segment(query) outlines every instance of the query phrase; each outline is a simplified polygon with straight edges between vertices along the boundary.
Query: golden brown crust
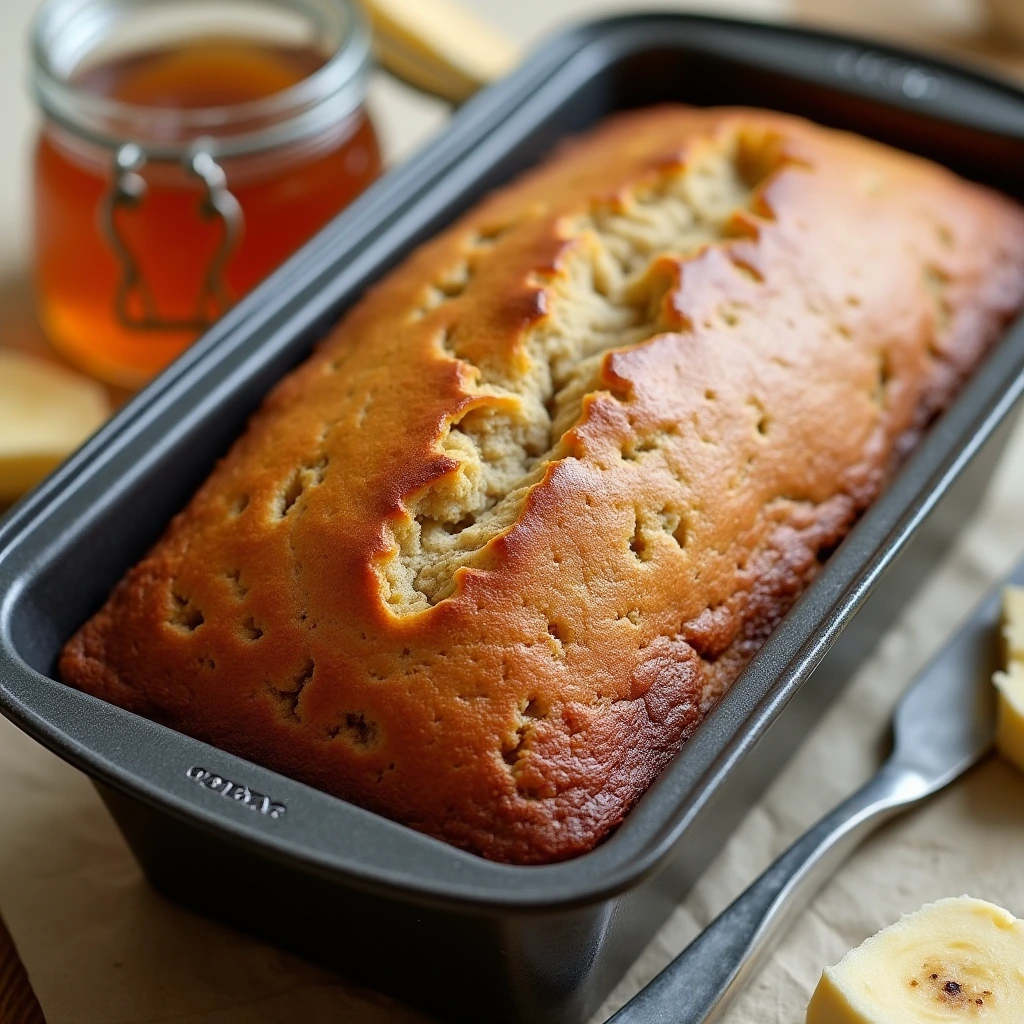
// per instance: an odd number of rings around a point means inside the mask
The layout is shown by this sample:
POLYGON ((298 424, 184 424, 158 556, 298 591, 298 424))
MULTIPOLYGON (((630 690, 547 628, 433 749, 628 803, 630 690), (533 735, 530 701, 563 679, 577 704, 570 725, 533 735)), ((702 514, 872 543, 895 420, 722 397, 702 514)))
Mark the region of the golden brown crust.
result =
POLYGON ((906 450, 991 343, 1024 294, 1024 215, 1012 203, 930 164, 867 142, 764 111, 662 108, 616 117, 480 207, 412 256, 359 303, 306 364, 283 382, 165 536, 67 646, 59 667, 68 683, 485 856, 524 864, 558 860, 589 850, 617 825, 808 583, 906 450))

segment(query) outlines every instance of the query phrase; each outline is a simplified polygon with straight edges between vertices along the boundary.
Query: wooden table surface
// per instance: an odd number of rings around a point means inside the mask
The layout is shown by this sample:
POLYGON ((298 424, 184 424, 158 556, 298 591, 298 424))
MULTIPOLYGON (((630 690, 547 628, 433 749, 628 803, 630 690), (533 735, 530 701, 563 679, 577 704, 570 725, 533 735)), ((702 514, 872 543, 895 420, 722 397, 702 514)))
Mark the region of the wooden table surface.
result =
POLYGON ((32 991, 23 967, 17 955, 9 935, 0 920, 0 1024, 41 1024, 44 1019, 38 1003, 32 991))
MULTIPOLYGON (((795 0, 795 13, 801 22, 847 30, 871 37, 893 41, 979 63, 1024 81, 1024 43, 1019 48, 998 34, 984 29, 973 0, 795 0)), ((0 1024, 42 1024, 44 1018, 8 932, 0 919, 0 1024)))

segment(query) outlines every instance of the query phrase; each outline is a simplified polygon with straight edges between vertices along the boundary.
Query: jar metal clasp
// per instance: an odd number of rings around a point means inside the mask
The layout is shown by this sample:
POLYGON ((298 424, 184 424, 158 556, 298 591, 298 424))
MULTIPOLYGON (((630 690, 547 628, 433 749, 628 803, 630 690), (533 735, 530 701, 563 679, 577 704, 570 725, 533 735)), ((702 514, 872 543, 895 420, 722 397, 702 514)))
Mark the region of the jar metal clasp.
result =
POLYGON ((152 288, 145 280, 138 261, 119 225, 118 210, 137 210, 144 200, 148 186, 140 171, 150 159, 145 150, 135 142, 123 144, 115 153, 111 187, 100 206, 100 227, 120 266, 121 274, 115 296, 115 313, 124 326, 137 329, 203 331, 216 321, 233 304, 224 277, 225 267, 242 235, 243 215, 240 203, 228 187, 224 170, 201 140, 192 147, 181 163, 188 174, 199 179, 204 188, 196 211, 203 221, 220 220, 223 236, 204 276, 192 316, 182 318, 161 316, 152 288))

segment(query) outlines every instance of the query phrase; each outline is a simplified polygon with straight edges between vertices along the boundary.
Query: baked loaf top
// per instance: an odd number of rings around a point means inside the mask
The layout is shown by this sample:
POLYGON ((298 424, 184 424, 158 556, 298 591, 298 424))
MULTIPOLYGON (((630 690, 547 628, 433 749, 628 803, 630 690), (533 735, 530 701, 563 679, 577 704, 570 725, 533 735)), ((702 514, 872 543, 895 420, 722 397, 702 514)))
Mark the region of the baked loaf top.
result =
POLYGON ((617 825, 799 595, 898 462, 1020 305, 1024 291, 1024 215, 1012 202, 924 161, 792 118, 755 110, 664 107, 615 117, 485 203, 417 252, 360 301, 310 359, 274 390, 237 443, 159 542, 66 647, 59 669, 70 684, 487 857, 524 864, 553 861, 589 850, 617 825))

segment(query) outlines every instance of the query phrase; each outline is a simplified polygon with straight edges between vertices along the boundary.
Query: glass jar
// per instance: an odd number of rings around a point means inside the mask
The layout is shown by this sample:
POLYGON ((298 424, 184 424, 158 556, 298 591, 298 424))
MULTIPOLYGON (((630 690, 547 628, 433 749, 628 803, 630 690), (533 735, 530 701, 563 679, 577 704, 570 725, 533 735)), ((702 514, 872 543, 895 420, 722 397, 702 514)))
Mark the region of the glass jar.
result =
POLYGON ((369 33, 355 5, 345 0, 49 0, 37 15, 33 41, 33 88, 44 115, 35 155, 34 184, 35 272, 40 322, 51 343, 71 361, 108 382, 136 388, 161 369, 229 307, 333 217, 380 173, 377 138, 364 106, 369 60, 369 33))

